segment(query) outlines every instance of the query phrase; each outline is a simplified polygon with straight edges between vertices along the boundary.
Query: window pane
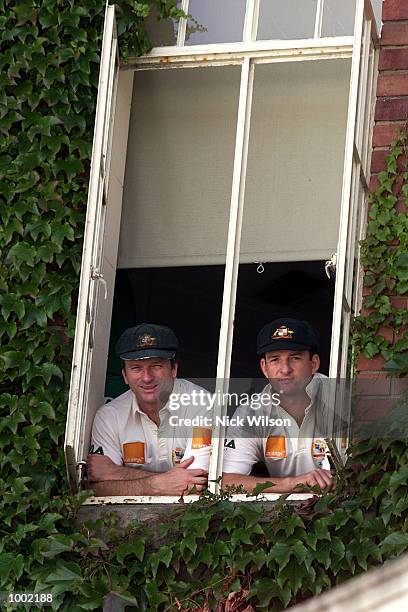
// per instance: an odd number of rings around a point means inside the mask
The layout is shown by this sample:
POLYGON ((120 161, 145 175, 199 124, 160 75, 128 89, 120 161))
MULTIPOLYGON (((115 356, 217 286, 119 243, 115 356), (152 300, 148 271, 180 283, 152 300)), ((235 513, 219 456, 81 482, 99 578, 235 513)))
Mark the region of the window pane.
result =
POLYGON ((380 33, 382 21, 382 6, 383 0, 371 0, 371 2, 376 21, 378 34, 379 33, 380 33))
POLYGON ((189 13, 193 17, 195 21, 189 20, 187 25, 185 45, 207 44, 226 42, 237 42, 243 40, 243 29, 244 25, 246 0, 190 0, 189 13))
POLYGON ((296 39, 313 37, 317 4, 317 0, 261 0, 260 5, 259 19, 257 40, 279 39, 296 39))
POLYGON ((322 24, 322 36, 351 36, 354 32, 354 24, 356 0, 343 0, 340 2, 337 0, 325 0, 322 24))
POLYGON ((213 68, 178 69, 135 72, 125 180, 118 266, 122 268, 218 264, 225 264, 226 242, 229 214, 240 76, 240 67, 219 67, 213 68))
POLYGON ((177 43, 178 21, 175 20, 165 19, 158 20, 158 12, 155 7, 151 7, 151 12, 145 23, 148 34, 152 43, 153 47, 168 46, 175 46, 177 43))
POLYGON ((241 263, 260 261, 308 261, 328 259, 336 249, 340 209, 350 73, 350 60, 326 60, 263 65, 256 66, 254 86, 241 248, 241 263))

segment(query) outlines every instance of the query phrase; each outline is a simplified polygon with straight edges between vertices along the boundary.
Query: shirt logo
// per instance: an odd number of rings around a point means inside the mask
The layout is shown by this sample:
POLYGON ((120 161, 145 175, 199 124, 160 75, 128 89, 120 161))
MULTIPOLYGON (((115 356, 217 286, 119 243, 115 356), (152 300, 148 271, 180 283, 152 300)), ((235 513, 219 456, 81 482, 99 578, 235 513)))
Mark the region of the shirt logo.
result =
POLYGON ((210 429, 202 427, 193 427, 192 445, 192 449, 197 449, 207 447, 211 445, 211 441, 212 433, 210 429))
POLYGON ((265 450, 265 458, 274 458, 276 459, 281 458, 287 458, 286 447, 286 440, 284 436, 272 436, 267 438, 265 450))
POLYGON ((145 443, 139 441, 137 442, 123 443, 123 453, 124 463, 145 464, 145 443))
POLYGON ((95 454, 104 455, 104 452, 102 446, 100 446, 95 449, 95 445, 91 444, 89 450, 89 454, 95 454))
POLYGON ((273 334, 271 339, 288 339, 288 340, 292 339, 294 332, 295 331, 291 330, 286 326, 282 326, 278 328, 277 328, 273 334))
POLYGON ((312 443, 312 456, 315 458, 323 458, 326 454, 327 450, 327 445, 324 439, 314 439, 312 443))
POLYGON ((224 447, 227 448, 235 449, 236 448, 234 439, 232 439, 228 441, 228 439, 225 439, 224 443, 224 447))
POLYGON ((151 335, 152 334, 145 333, 137 339, 136 346, 139 348, 143 348, 150 347, 156 345, 157 341, 157 338, 151 335))
POLYGON ((172 451, 173 464, 179 464, 183 458, 184 454, 184 449, 180 448, 177 448, 172 451))

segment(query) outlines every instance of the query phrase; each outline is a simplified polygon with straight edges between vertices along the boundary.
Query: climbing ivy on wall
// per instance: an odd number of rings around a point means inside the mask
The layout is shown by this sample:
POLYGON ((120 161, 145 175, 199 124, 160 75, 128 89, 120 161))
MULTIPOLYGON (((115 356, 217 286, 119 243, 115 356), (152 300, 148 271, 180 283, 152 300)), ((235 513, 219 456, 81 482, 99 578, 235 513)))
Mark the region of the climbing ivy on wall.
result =
MULTIPOLYGON (((233 505, 227 497, 208 497, 150 525, 134 525, 124 537, 112 517, 78 526, 73 519, 84 495, 69 496, 62 451, 90 159, 104 9, 103 0, 0 0, 0 213, 2 228, 0 235, 0 358, 1 380, 0 413, 0 592, 52 592, 54 609, 70 611, 84 609, 123 610, 126 603, 138 610, 212 610, 215 605, 277 609, 301 600, 401 552, 408 547, 407 501, 408 455, 404 441, 361 442, 335 494, 294 508, 279 504, 270 512, 252 504, 233 505)), ((390 201, 399 147, 396 143, 376 201, 388 212, 390 219, 372 205, 370 215, 382 232, 373 246, 379 257, 374 261, 367 242, 363 252, 375 301, 365 306, 389 318, 386 288, 375 273, 395 279, 396 292, 405 294, 407 279, 402 271, 408 266, 401 246, 394 244, 385 227, 398 227, 390 201), (384 261, 384 243, 390 247, 393 275, 382 273, 377 264, 384 261)), ((117 14, 122 56, 148 51, 150 43, 143 22, 153 5, 160 15, 177 15, 176 0, 119 1, 117 14)), ((371 320, 356 327, 355 342, 369 354, 376 354, 369 341, 371 332, 386 319, 371 320)), ((391 349, 390 358, 397 359, 397 349, 391 349)))
POLYGON ((392 296, 400 297, 408 296, 408 216, 406 210, 397 210, 396 205, 399 200, 408 208, 408 171, 406 161, 406 151, 407 135, 404 131, 391 144, 390 153, 385 157, 386 169, 378 174, 378 186, 370 196, 368 217, 367 236, 361 243, 361 262, 365 271, 364 284, 368 291, 363 300, 363 313, 355 319, 352 341, 357 355, 362 351, 369 359, 381 353, 386 361, 386 368, 392 375, 408 374, 408 336, 405 331, 408 321, 408 311, 405 300, 400 306, 392 296), (387 327, 394 331, 395 342, 388 340, 383 331, 387 327))

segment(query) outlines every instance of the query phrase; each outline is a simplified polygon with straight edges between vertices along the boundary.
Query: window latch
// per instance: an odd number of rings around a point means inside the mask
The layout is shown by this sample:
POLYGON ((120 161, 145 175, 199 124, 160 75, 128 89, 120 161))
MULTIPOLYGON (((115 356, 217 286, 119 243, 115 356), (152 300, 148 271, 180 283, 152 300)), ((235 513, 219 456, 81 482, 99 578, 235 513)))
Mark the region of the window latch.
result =
POLYGON ((337 253, 334 253, 330 259, 325 262, 325 272, 327 277, 331 280, 335 280, 336 276, 337 257, 337 253))
POLYGON ((104 298, 106 301, 107 297, 107 284, 102 273, 97 270, 98 269, 92 267, 90 277, 94 280, 98 280, 102 282, 104 289, 104 298))

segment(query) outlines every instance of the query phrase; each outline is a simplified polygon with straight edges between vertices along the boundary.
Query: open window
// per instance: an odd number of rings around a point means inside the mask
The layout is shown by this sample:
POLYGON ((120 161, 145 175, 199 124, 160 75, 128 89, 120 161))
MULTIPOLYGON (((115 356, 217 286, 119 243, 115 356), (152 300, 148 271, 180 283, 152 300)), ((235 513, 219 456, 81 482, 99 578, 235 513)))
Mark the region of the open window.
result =
MULTIPOLYGON (((228 392, 230 378, 253 378, 257 375, 254 342, 259 327, 269 319, 284 315, 310 319, 323 336, 323 371, 334 379, 347 376, 347 349, 351 315, 359 309, 358 241, 364 228, 371 123, 376 67, 376 24, 370 0, 310 0, 298 2, 183 0, 182 8, 196 17, 196 21, 183 19, 166 30, 153 28, 154 49, 149 53, 118 68, 113 6, 107 8, 90 186, 65 447, 70 480, 74 489, 80 488, 94 414, 105 398, 122 393, 119 365, 113 356, 114 342, 124 329, 144 320, 165 324, 175 329, 181 344, 181 368, 183 377, 196 381, 206 379, 219 396, 228 392), (335 283, 326 276, 325 262, 337 261, 335 283)), ((222 469, 223 431, 221 427, 214 434, 209 477, 215 492, 222 469)), ((215 405, 218 416, 225 415, 226 405, 215 405)))

